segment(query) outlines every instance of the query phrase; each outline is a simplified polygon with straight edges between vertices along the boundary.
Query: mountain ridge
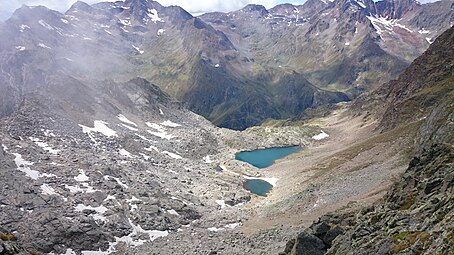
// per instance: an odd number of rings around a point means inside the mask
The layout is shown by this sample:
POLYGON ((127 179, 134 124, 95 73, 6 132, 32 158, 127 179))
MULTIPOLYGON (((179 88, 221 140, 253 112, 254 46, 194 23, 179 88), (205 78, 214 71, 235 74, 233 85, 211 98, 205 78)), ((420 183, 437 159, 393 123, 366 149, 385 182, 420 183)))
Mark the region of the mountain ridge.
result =
MULTIPOLYGON (((127 1, 120 3, 99 3, 92 6, 77 1, 65 14, 50 12, 46 17, 31 15, 45 10, 26 7, 7 21, 1 30, 5 41, 1 49, 11 54, 21 54, 25 60, 28 50, 39 50, 41 55, 56 59, 56 66, 41 66, 35 75, 57 69, 86 78, 113 79, 117 81, 126 81, 139 76, 152 82, 188 107, 222 127, 241 129, 258 124, 269 118, 281 119, 298 115, 307 108, 319 106, 308 101, 312 96, 306 96, 293 99, 300 107, 283 108, 273 100, 271 93, 279 93, 281 98, 285 92, 273 89, 280 78, 289 75, 302 78, 294 93, 308 85, 315 86, 318 96, 325 97, 320 101, 333 103, 351 99, 375 86, 375 80, 384 81, 396 76, 407 64, 406 60, 391 54, 389 49, 396 49, 395 45, 383 47, 366 16, 358 12, 358 4, 341 1, 325 3, 313 0, 302 6, 281 5, 266 11, 263 7, 253 6, 228 14, 219 14, 221 19, 209 18, 211 14, 194 17, 179 7, 165 7, 154 1, 127 1), (250 100, 246 94, 261 98, 254 103, 262 109, 277 109, 253 113, 247 105, 250 100), (365 24, 357 27, 358 43, 346 41, 345 35, 354 36, 357 19, 365 24), (245 29, 241 28, 241 23, 252 18, 242 15, 251 11, 257 22, 246 22, 252 27, 245 29), (319 46, 317 36, 339 28, 334 37, 327 36, 319 46), (221 94, 222 98, 202 88, 211 86, 219 86, 211 91, 221 94), (237 15, 230 17, 232 24, 227 26, 222 16, 237 15), (343 11, 336 14, 335 8, 345 6, 343 11), (238 90, 235 99, 229 90, 238 90), (342 25, 334 25, 341 20, 347 22, 342 25), (316 19, 304 15, 320 15, 316 19), (215 84, 224 79, 224 86, 215 84), (298 38, 305 38, 300 46, 298 38), (324 16, 323 9, 331 12, 324 16), (31 14, 20 16, 21 11, 31 14), (236 107, 239 102, 245 107, 236 107), (323 53, 322 48, 330 49, 323 53), (339 91, 347 95, 340 96, 339 91), (199 74, 202 69, 205 74, 199 74)), ((392 23, 392 31, 382 34, 383 38, 391 33, 407 33, 398 23, 392 23)), ((412 53, 408 53, 411 58, 427 41, 413 34, 419 41, 412 53)), ((21 81, 19 70, 15 70, 12 78, 3 72, 6 85, 10 79, 21 81)), ((445 23, 452 19, 448 12, 439 8, 438 12, 448 13, 439 17, 445 23)), ((24 65, 18 60, 14 64, 11 58, 8 65, 15 66, 24 65)), ((388 24, 374 20, 377 28, 388 24)), ((9 97, 17 98, 20 93, 15 92, 9 97)), ((290 89, 289 84, 279 85, 290 89)), ((305 91, 315 93, 313 89, 305 91)), ((26 60, 37 65, 33 60, 26 60)))

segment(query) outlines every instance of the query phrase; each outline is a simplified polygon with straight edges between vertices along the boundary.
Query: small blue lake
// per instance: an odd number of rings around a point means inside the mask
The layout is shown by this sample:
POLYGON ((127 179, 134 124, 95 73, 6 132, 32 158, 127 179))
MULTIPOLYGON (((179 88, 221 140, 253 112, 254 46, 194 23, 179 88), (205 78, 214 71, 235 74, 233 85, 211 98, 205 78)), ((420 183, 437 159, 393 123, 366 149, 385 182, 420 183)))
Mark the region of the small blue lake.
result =
POLYGON ((296 152, 302 149, 300 146, 293 146, 291 147, 280 147, 264 149, 260 149, 252 151, 246 151, 237 153, 235 159, 248 163, 258 168, 265 168, 272 165, 275 160, 286 156, 296 152))
POLYGON ((243 187, 247 190, 251 191, 251 192, 260 196, 266 196, 267 194, 273 187, 271 184, 266 181, 259 179, 248 179, 243 183, 243 187))
MULTIPOLYGON (((260 149, 252 151, 246 151, 236 154, 236 159, 250 164, 258 168, 265 168, 272 165, 275 160, 279 159, 303 149, 299 146, 293 146, 291 147, 280 147, 264 149, 260 149)), ((270 183, 264 180, 258 179, 248 179, 243 183, 243 187, 251 192, 260 196, 266 196, 267 194, 273 187, 270 183)))

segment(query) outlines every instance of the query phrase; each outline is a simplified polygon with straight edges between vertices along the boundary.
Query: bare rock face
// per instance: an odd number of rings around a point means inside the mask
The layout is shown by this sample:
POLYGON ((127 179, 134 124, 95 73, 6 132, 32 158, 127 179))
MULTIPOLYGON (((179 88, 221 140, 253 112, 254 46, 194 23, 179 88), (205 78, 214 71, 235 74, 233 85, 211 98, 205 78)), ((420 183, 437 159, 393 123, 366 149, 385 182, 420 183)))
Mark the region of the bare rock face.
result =
POLYGON ((303 255, 318 254, 323 255, 332 246, 332 242, 335 238, 343 233, 343 229, 337 225, 327 222, 326 216, 324 219, 311 225, 308 229, 302 232, 295 239, 288 241, 285 251, 281 253, 283 255, 292 254, 299 254, 303 255))

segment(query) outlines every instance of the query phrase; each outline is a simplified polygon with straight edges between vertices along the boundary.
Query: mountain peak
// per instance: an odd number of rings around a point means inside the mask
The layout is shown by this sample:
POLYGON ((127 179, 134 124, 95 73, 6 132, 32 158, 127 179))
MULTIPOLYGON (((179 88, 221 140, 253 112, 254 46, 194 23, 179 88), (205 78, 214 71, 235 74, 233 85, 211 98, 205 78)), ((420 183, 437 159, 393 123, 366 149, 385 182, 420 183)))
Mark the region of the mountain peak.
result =
POLYGON ((378 16, 385 17, 389 19, 399 19, 406 13, 413 10, 415 7, 419 5, 418 1, 414 0, 385 0, 373 3, 374 8, 370 9, 371 13, 376 15, 378 16))
POLYGON ((92 10, 93 8, 88 4, 82 1, 77 1, 68 9, 67 13, 73 13, 78 12, 80 11, 89 13, 93 11, 92 10))
POLYGON ((34 6, 22 5, 21 7, 14 12, 9 20, 18 20, 25 21, 29 20, 46 19, 53 16, 59 15, 60 14, 56 11, 51 10, 44 6, 34 6))
POLYGON ((263 16, 268 14, 268 10, 262 5, 252 4, 248 4, 242 9, 241 10, 241 11, 251 13, 258 12, 263 16))
POLYGON ((158 9, 162 8, 162 4, 161 6, 158 2, 149 0, 126 0, 123 6, 139 8, 145 9, 152 8, 158 9))

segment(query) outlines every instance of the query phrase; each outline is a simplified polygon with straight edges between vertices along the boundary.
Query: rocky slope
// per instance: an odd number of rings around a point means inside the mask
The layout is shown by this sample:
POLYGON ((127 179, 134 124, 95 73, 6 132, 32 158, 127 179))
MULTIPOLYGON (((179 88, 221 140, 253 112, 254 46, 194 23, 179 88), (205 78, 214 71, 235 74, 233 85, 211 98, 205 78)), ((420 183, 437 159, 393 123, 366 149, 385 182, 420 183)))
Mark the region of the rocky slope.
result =
POLYGON ((453 235, 454 227, 452 223, 453 207, 453 185, 452 180, 454 168, 453 153, 454 136, 453 121, 454 114, 453 95, 454 67, 452 49, 454 42, 454 27, 440 36, 422 56, 416 59, 408 69, 397 80, 384 85, 377 93, 390 90, 380 98, 385 98, 387 107, 379 125, 382 131, 404 126, 412 122, 420 122, 419 128, 411 132, 416 132, 415 153, 405 172, 387 193, 381 202, 370 207, 359 210, 348 208, 322 217, 319 222, 315 223, 308 229, 300 233, 297 238, 289 242, 283 254, 450 254, 454 252, 452 248, 454 243, 453 235))
POLYGON ((214 133, 214 127, 204 119, 186 110, 155 86, 139 78, 121 84, 108 80, 83 83, 75 78, 63 75, 45 76, 46 84, 24 92, 24 99, 17 111, 1 119, 0 136, 1 145, 0 168, 1 173, 0 217, 2 237, 0 252, 13 249, 11 245, 3 242, 17 238, 23 249, 31 252, 65 254, 84 251, 103 251, 105 255, 119 249, 121 245, 136 246, 148 241, 171 234, 212 212, 221 209, 218 200, 233 205, 246 201, 251 198, 241 187, 241 178, 226 178, 221 176, 207 155, 217 155, 225 145, 214 133))

